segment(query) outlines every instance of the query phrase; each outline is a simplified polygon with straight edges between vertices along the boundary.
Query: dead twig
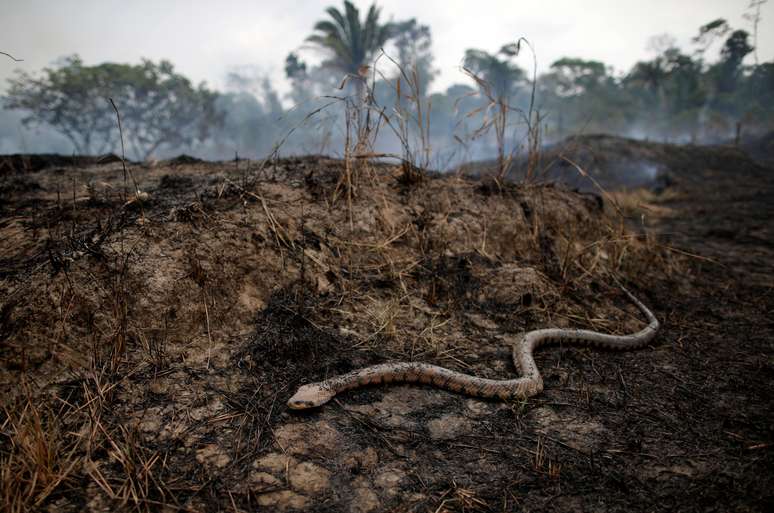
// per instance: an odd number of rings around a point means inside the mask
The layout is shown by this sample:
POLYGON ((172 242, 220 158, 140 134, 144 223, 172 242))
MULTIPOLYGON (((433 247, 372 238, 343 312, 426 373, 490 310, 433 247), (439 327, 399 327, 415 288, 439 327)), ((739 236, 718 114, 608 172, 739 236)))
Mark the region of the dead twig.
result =
POLYGON ((16 62, 22 62, 25 60, 16 58, 12 55, 6 52, 4 52, 0 51, 0 54, 4 55, 16 62))

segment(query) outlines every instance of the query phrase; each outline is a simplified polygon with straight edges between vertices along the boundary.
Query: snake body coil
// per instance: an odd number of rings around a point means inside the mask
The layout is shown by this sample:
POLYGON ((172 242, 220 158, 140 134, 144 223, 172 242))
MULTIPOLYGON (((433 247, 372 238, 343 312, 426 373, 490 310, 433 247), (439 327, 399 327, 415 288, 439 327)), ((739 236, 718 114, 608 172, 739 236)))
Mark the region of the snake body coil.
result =
POLYGON ((509 399, 527 398, 543 391, 543 381, 533 357, 533 350, 548 342, 566 342, 590 345, 603 348, 621 350, 641 348, 654 338, 659 328, 659 322, 650 310, 627 290, 622 288, 630 300, 644 313, 649 323, 645 328, 634 334, 620 336, 579 329, 543 329, 527 332, 521 335, 513 347, 513 361, 522 376, 518 379, 506 380, 495 380, 476 377, 433 365, 414 362, 387 363, 367 367, 320 382, 301 386, 288 402, 288 407, 292 409, 304 409, 316 407, 326 403, 339 393, 364 386, 392 383, 422 383, 474 397, 509 399))

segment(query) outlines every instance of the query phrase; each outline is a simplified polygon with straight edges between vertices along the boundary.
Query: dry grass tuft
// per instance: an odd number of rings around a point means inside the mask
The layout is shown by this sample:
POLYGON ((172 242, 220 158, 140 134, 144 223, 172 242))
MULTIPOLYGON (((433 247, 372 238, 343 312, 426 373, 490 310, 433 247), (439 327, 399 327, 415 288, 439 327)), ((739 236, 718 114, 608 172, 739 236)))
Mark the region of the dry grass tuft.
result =
POLYGON ((150 511, 155 506, 166 504, 173 498, 157 474, 163 465, 163 461, 159 453, 147 450, 142 446, 137 431, 119 425, 115 433, 103 432, 108 444, 108 458, 117 470, 108 474, 115 477, 109 477, 101 469, 102 465, 91 460, 87 466, 89 475, 110 500, 115 501, 122 506, 131 505, 137 510, 150 511))
POLYGON ((14 406, 3 406, 2 436, 5 440, 0 449, 0 503, 3 511, 16 513, 30 510, 37 507, 70 481, 72 474, 79 468, 81 460, 75 455, 80 445, 77 438, 64 430, 59 419, 59 412, 55 412, 33 399, 28 388, 26 397, 14 406))

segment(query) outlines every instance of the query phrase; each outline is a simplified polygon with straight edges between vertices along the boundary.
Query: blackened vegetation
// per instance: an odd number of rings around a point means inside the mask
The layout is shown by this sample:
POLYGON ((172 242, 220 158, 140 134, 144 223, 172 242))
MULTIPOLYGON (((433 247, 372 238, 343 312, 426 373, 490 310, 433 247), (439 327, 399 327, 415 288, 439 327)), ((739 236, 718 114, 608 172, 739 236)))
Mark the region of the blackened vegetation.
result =
POLYGON ((165 163, 172 166, 178 166, 196 164, 204 162, 203 160, 186 154, 181 154, 169 160, 165 163))
POLYGON ((0 188, 0 197, 6 197, 13 194, 15 195, 27 193, 33 191, 41 190, 41 186, 35 180, 23 175, 18 176, 14 176, 4 182, 0 188))
POLYGON ((290 379, 297 384, 305 376, 319 375, 322 370, 330 367, 332 372, 341 372, 344 361, 351 357, 344 348, 348 346, 344 336, 331 334, 317 326, 305 316, 312 313, 319 299, 297 285, 275 292, 265 309, 257 315, 255 325, 256 332, 251 338, 247 349, 251 362, 250 366, 260 372, 264 372, 283 382, 290 379))
MULTIPOLYGON (((490 293, 504 262, 481 251, 451 252, 448 239, 432 235, 440 216, 411 204, 406 223, 416 232, 417 263, 402 274, 358 265, 333 244, 342 233, 283 213, 282 197, 271 195, 270 185, 292 183, 291 193, 328 200, 336 189, 343 163, 311 158, 277 161, 260 170, 261 191, 291 244, 276 242, 262 209, 243 219, 243 207, 260 201, 243 191, 240 167, 226 182, 211 183, 223 166, 197 163, 206 172, 185 174, 186 166, 162 170, 150 204, 127 210, 116 191, 73 202, 50 195, 36 207, 23 197, 50 188, 43 173, 30 178, 42 188, 27 185, 7 194, 0 230, 18 222, 21 230, 45 239, 31 250, 13 247, 0 263, 2 285, 12 293, 0 300, 0 358, 4 378, 27 373, 43 383, 54 371, 66 374, 36 399, 44 431, 63 458, 75 447, 76 464, 39 507, 62 511, 101 510, 258 510, 264 494, 291 489, 282 470, 275 488, 249 488, 256 459, 278 450, 274 434, 286 426, 328 424, 343 437, 333 452, 374 449, 376 464, 345 464, 335 456, 293 453, 330 471, 332 489, 306 503, 310 511, 355 510, 352 482, 375 483, 385 469, 400 469, 402 478, 375 490, 381 500, 375 511, 768 511, 774 504, 774 437, 771 401, 774 296, 772 292, 774 173, 729 149, 676 148, 667 156, 674 189, 657 203, 672 214, 658 219, 659 244, 698 254, 678 276, 645 273, 626 284, 660 319, 664 329, 648 348, 624 353, 555 345, 535 355, 547 386, 544 393, 523 403, 482 402, 425 387, 382 387, 347 393, 321 410, 288 414, 284 403, 297 386, 384 361, 408 359, 412 354, 388 349, 390 341, 415 338, 431 323, 460 322, 453 342, 417 358, 494 379, 514 376, 507 343, 495 336, 551 326, 554 322, 592 328, 574 312, 618 313, 642 319, 602 275, 566 282, 560 234, 543 224, 547 214, 538 195, 554 189, 497 184, 472 196, 491 202, 512 198, 513 220, 535 228, 534 253, 512 257, 511 269, 531 269, 557 293, 510 284, 490 293), (433 314, 422 317, 422 310, 396 320, 394 335, 380 318, 369 324, 358 320, 384 308, 405 283, 413 288, 415 304, 433 314), (78 344, 94 344, 95 357, 65 370, 53 365, 78 344), (125 253, 117 253, 122 232, 143 235, 124 272, 125 253), (430 427, 449 417, 470 427, 439 437, 430 427), (26 335, 45 323, 63 330, 46 332, 56 344, 44 344, 26 335), (46 295, 26 292, 33 277, 53 298, 47 310, 33 303, 46 295), (303 249, 314 251, 317 259, 341 264, 326 271, 304 256, 303 249), (238 330, 230 331, 243 298, 249 313, 238 330), (145 305, 145 318, 130 318, 159 292, 170 302, 145 305), (155 243, 161 256, 141 268, 146 249, 155 243), (246 282, 264 287, 257 301, 240 287, 246 282), (98 300, 85 296, 92 281, 105 290, 98 300), (120 359, 111 350, 123 335, 126 342, 120 359), (472 313, 491 323, 492 329, 468 319, 472 313), (132 321, 122 333, 121 306, 132 321), (163 274, 153 267, 169 261, 176 263, 163 274), (102 475, 115 497, 95 484, 102 475), (211 342, 217 345, 210 362, 204 357, 211 342), (400 409, 413 401, 422 403, 403 415, 400 409), (330 283, 319 291, 312 275, 330 283), (150 295, 147 287, 167 277, 150 295), (336 311, 352 308, 350 318, 336 311)), ((21 393, 0 414, 4 440, 36 440, 33 430, 14 432, 28 399, 21 393)), ((590 227, 602 208, 596 197, 567 194, 571 219, 590 227)), ((389 182, 407 204, 436 178, 407 188, 389 182)), ((21 467, 9 459, 16 445, 2 443, 0 457, 14 472, 21 467)), ((408 252, 408 235, 393 242, 408 252)), ((458 220, 456 209, 443 220, 458 220)))
POLYGON ((161 177, 158 187, 161 189, 171 189, 190 190, 194 184, 193 179, 187 176, 183 176, 171 174, 166 174, 161 177))
POLYGON ((763 165, 770 168, 774 167, 774 131, 771 131, 754 140, 746 142, 743 146, 746 152, 754 159, 755 159, 763 165))
POLYGON ((470 259, 483 260, 477 254, 470 254, 453 257, 442 256, 428 261, 423 266, 419 267, 416 276, 418 280, 427 280, 429 284, 426 300, 428 304, 434 306, 439 305, 447 309, 459 310, 469 304, 480 285, 470 270, 470 259))
POLYGON ((561 282, 562 279, 561 266, 554 247, 554 239, 547 233, 543 232, 538 235, 538 241, 540 249, 540 253, 542 258, 542 267, 545 273, 554 281, 561 282))
MULTIPOLYGON (((769 134, 749 143, 743 148, 727 145, 686 145, 641 141, 603 134, 573 136, 544 148, 541 154, 541 164, 535 176, 538 181, 561 183, 568 187, 587 193, 600 193, 599 185, 609 190, 640 187, 665 189, 681 181, 694 182, 701 179, 707 170, 717 169, 729 170, 740 169, 747 176, 755 177, 765 173, 766 164, 771 162, 771 141, 774 137, 769 134), (581 168, 582 174, 574 164, 581 168)), ((504 187, 491 176, 491 162, 470 163, 464 167, 465 174, 481 179, 480 190, 484 193, 499 191, 504 187)), ((526 166, 526 157, 514 159, 507 175, 510 180, 523 180, 526 166)))
MULTIPOLYGON (((235 354, 233 361, 236 366, 254 377, 253 395, 257 395, 259 400, 281 401, 276 405, 275 414, 284 412, 284 401, 302 384, 321 380, 352 370, 354 366, 368 364, 350 349, 352 343, 345 335, 330 332, 316 325, 309 317, 321 303, 321 298, 310 294, 300 283, 274 292, 266 308, 256 315, 254 334, 250 336, 244 349, 235 354)), ((270 419, 276 422, 276 415, 270 419)))

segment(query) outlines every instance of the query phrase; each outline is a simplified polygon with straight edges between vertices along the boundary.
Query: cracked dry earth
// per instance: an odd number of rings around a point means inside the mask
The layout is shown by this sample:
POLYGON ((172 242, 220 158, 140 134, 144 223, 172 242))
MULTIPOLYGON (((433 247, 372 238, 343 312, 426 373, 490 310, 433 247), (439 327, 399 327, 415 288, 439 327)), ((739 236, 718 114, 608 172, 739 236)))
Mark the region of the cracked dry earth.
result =
POLYGON ((644 212, 649 236, 623 230, 606 201, 554 187, 503 187, 451 177, 432 177, 422 184, 402 184, 399 170, 382 165, 363 168, 350 211, 339 184, 343 163, 318 157, 282 160, 260 171, 244 163, 173 162, 131 167, 141 189, 151 194, 147 205, 123 204, 121 163, 48 169, 0 176, 0 242, 2 271, 0 317, 2 416, 2 499, 8 510, 75 511, 768 511, 774 504, 771 397, 774 294, 770 280, 774 260, 763 222, 772 204, 772 173, 742 156, 695 148, 673 171, 696 177, 685 161, 722 177, 734 171, 736 178, 716 181, 725 191, 754 178, 761 194, 720 194, 711 181, 682 180, 666 195, 643 194, 629 214, 639 228, 644 212), (413 358, 489 378, 513 376, 508 339, 523 330, 567 326, 622 333, 643 327, 641 315, 608 281, 612 271, 662 320, 663 331, 649 348, 622 353, 553 345, 535 353, 547 390, 525 402, 482 401, 422 386, 372 387, 343 394, 322 408, 294 413, 284 405, 297 386, 375 363, 413 358), (47 447, 51 457, 42 462, 33 448, 47 447), (717 210, 718 197, 728 198, 728 210, 717 210))

